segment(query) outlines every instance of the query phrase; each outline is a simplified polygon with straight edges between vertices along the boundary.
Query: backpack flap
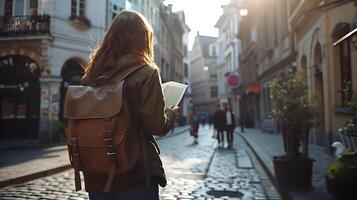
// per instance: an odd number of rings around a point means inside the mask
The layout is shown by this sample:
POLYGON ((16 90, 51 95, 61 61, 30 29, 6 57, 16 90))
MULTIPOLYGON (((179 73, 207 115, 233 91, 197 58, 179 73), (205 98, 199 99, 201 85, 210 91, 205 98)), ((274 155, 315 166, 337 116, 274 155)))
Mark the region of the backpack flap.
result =
POLYGON ((118 84, 110 85, 102 87, 80 86, 69 86, 65 101, 64 112, 64 116, 69 119, 68 122, 68 132, 67 138, 69 143, 74 133, 74 128, 77 133, 78 143, 80 146, 95 147, 103 147, 107 146, 106 141, 103 140, 105 129, 105 119, 111 119, 114 133, 113 144, 118 145, 123 142, 124 134, 127 130, 123 123, 125 123, 125 119, 117 120, 122 107, 122 101, 123 81, 118 84))
POLYGON ((80 86, 69 86, 67 92, 65 101, 64 112, 64 116, 69 119, 95 119, 112 117, 120 112, 122 104, 123 80, 118 84, 110 85, 102 87, 80 86))

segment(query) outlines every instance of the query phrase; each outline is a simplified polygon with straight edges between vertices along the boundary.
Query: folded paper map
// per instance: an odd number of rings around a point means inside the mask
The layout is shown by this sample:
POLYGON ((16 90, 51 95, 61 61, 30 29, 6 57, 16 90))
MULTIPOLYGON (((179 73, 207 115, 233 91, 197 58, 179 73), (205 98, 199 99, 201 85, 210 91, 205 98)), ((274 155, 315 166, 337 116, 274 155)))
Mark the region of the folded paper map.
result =
POLYGON ((166 108, 170 108, 174 106, 178 106, 184 94, 187 87, 187 85, 172 81, 170 81, 162 84, 162 88, 165 102, 165 106, 166 108))

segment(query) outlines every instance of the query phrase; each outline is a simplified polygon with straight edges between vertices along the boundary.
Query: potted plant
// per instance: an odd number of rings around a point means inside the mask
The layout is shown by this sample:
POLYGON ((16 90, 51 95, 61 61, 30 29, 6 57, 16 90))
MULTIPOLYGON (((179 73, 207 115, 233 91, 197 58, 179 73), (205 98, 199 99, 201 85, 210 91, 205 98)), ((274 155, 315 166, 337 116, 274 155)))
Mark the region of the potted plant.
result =
POLYGON ((60 121, 55 121, 52 123, 51 132, 51 141, 54 142, 60 142, 61 140, 61 134, 62 136, 65 130, 65 124, 60 121))
MULTIPOLYGON (((357 186, 357 152, 352 152, 350 148, 348 148, 343 150, 343 152, 341 155, 336 154, 336 162, 329 165, 327 171, 326 180, 326 184, 327 190, 334 198, 344 200, 351 200, 356 198, 355 193, 357 186)), ((357 96, 352 94, 350 86, 344 90, 345 94, 351 98, 346 103, 348 107, 352 113, 352 118, 345 123, 343 127, 338 130, 342 135, 350 138, 357 137, 357 96)), ((338 152, 342 151, 339 149, 338 152)), ((354 140, 349 140, 352 142, 354 140)), ((340 147, 341 148, 345 147, 340 147)))
POLYGON ((327 190, 335 199, 340 200, 351 200, 356 199, 357 177, 357 152, 353 152, 345 151, 341 157, 337 158, 335 163, 329 165, 327 171, 326 180, 326 184, 327 190))
POLYGON ((281 156, 277 156, 273 158, 274 167, 276 182, 280 189, 285 190, 299 189, 300 190, 310 190, 311 187, 313 159, 308 157, 308 134, 309 130, 312 126, 312 121, 317 113, 316 107, 311 102, 311 98, 308 93, 308 88, 301 73, 291 73, 286 75, 282 74, 275 79, 271 85, 271 98, 273 106, 273 109, 270 114, 273 119, 282 125, 283 138, 285 154, 281 156), (300 150, 300 145, 302 143, 303 146, 300 150))

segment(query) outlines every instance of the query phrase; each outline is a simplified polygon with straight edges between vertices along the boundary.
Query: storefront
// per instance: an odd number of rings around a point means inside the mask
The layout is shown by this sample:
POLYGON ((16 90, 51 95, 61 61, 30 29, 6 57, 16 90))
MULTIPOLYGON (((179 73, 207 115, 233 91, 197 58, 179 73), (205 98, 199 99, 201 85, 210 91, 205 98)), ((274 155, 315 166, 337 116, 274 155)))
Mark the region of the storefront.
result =
POLYGON ((37 63, 29 57, 21 55, 10 55, 0 58, 0 107, 1 111, 0 122, 0 139, 5 140, 28 139, 36 139, 38 136, 40 113, 40 94, 41 92, 39 79, 41 71, 37 63))

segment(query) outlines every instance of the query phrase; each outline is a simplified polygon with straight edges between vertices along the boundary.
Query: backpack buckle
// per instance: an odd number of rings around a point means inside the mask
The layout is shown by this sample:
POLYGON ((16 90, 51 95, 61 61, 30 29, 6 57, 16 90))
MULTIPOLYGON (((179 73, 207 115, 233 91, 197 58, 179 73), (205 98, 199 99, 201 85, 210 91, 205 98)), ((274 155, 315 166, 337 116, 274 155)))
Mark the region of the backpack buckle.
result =
POLYGON ((112 155, 116 155, 116 152, 107 152, 107 155, 112 156, 112 155))
POLYGON ((77 137, 71 137, 70 140, 72 144, 72 145, 76 145, 77 143, 77 137))
POLYGON ((110 141, 114 139, 111 137, 107 138, 104 138, 104 141, 110 141))

